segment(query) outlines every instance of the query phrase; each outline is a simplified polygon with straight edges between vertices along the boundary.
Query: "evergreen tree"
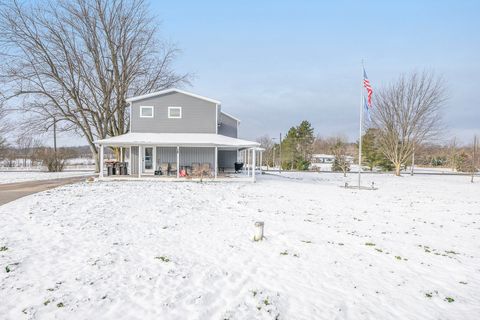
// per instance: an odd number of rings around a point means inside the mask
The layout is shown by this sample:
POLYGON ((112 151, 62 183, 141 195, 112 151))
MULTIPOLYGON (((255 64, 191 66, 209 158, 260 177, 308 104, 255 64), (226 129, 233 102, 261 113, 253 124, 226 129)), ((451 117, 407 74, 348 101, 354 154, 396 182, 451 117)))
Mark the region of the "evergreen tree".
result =
MULTIPOLYGON (((379 167, 383 170, 388 171, 393 170, 391 163, 384 155, 381 151, 378 139, 378 129, 374 128, 369 128, 366 132, 362 137, 362 164, 366 164, 369 168, 371 172, 375 167, 379 167)), ((357 147, 358 150, 358 144, 357 147)))
POLYGON ((282 142, 282 168, 287 170, 289 169, 308 170, 310 163, 310 159, 312 151, 312 147, 314 140, 314 130, 308 121, 303 121, 296 127, 291 127, 282 142))

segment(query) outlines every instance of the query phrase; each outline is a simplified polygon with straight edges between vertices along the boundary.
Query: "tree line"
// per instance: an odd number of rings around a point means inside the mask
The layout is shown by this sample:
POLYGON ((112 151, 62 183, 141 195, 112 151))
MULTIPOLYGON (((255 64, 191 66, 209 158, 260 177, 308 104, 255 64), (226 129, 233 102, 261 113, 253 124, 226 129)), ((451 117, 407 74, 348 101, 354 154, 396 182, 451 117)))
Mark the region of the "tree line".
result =
MULTIPOLYGON (((442 108, 446 100, 445 93, 445 86, 441 78, 437 77, 432 73, 425 72, 413 74, 400 76, 398 80, 378 90, 373 100, 373 107, 368 111, 372 114, 364 119, 364 132, 362 136, 362 166, 372 170, 393 171, 397 176, 408 166, 414 164, 435 167, 447 167, 460 172, 477 172, 479 160, 475 156, 476 142, 470 146, 460 146, 455 138, 446 143, 439 138, 445 130, 441 116, 442 108)), ((314 137, 314 129, 308 121, 302 121, 299 125, 290 129, 281 143, 275 143, 267 136, 257 139, 265 149, 264 166, 280 166, 285 170, 309 170, 314 152, 334 155, 333 170, 348 173, 351 161, 347 157, 357 158, 359 143, 349 143, 345 137, 338 136, 326 138, 314 137)))

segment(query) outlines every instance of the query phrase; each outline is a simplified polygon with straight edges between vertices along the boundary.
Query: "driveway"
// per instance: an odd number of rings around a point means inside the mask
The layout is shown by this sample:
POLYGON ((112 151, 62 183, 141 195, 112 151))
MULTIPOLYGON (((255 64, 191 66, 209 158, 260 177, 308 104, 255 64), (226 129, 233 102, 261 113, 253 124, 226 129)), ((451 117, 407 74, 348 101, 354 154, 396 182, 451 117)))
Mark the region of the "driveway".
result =
POLYGON ((0 205, 2 205, 15 200, 22 197, 39 192, 58 187, 63 185, 75 183, 83 181, 88 177, 92 176, 94 175, 84 175, 86 176, 81 176, 48 180, 31 181, 15 183, 5 184, 0 184, 0 205))

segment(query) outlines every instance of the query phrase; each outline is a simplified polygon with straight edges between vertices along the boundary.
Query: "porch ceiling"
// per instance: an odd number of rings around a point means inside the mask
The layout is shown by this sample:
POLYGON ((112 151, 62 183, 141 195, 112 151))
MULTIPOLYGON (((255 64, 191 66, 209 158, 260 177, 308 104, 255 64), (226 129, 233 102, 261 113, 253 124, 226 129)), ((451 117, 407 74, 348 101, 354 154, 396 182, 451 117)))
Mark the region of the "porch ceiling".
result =
POLYGON ((96 139, 95 144, 108 146, 129 146, 144 145, 167 146, 196 147, 224 147, 247 148, 255 148, 261 146, 257 142, 240 139, 238 139, 217 134, 199 133, 129 133, 105 139, 97 140, 96 139))

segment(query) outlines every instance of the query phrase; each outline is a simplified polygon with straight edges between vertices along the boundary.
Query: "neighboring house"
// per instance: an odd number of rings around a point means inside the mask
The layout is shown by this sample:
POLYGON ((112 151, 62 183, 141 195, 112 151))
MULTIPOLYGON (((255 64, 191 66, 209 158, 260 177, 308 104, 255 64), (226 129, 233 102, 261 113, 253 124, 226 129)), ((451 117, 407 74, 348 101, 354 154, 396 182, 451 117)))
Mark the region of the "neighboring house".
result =
MULTIPOLYGON (((128 133, 94 142, 100 147, 100 158, 103 165, 103 147, 119 147, 128 166, 127 175, 136 177, 153 176, 168 176, 178 178, 184 177, 207 176, 214 178, 225 172, 235 172, 235 162, 247 162, 246 165, 256 164, 262 151, 259 143, 238 139, 240 120, 222 110, 220 101, 201 96, 177 89, 168 89, 162 91, 130 98, 126 100, 130 105, 130 129, 128 133)), ((249 170, 250 177, 255 180, 255 170, 249 170)), ((104 167, 102 164, 99 177, 104 177, 104 167)))
MULTIPOLYGON (((321 154, 312 154, 310 165, 310 169, 324 171, 331 171, 332 169, 332 165, 335 159, 335 155, 321 154)), ((349 156, 344 157, 346 158, 346 159, 349 163, 353 163, 353 157, 349 156)))

